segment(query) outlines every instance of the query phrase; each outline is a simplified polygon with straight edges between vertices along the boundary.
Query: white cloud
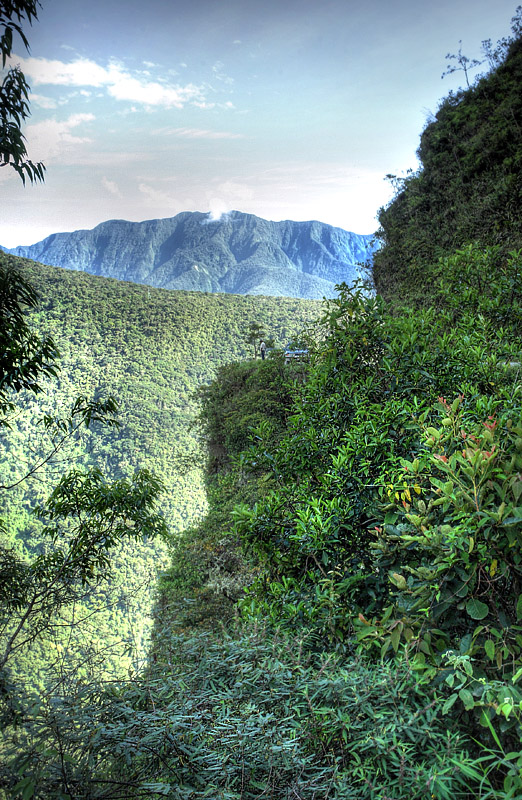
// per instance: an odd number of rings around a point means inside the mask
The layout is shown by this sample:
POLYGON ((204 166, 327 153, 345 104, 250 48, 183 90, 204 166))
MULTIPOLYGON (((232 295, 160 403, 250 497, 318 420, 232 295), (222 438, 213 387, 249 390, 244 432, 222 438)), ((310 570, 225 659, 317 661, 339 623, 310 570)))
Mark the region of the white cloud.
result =
POLYGON ((29 57, 13 60, 18 63, 33 85, 45 85, 105 88, 110 96, 118 100, 138 103, 147 107, 181 108, 191 102, 201 107, 205 102, 203 88, 192 83, 182 86, 163 83, 143 79, 143 75, 135 77, 120 64, 112 61, 106 68, 91 60, 80 58, 68 63, 57 60, 29 57))
POLYGON ((116 64, 109 65, 108 69, 100 66, 91 60, 79 58, 74 61, 66 63, 59 60, 53 60, 42 58, 27 57, 29 58, 12 59, 20 64, 22 70, 33 85, 93 86, 100 87, 114 81, 120 68, 116 64))
POLYGON ((156 189, 148 184, 140 183, 138 187, 139 191, 144 197, 146 202, 146 206, 151 207, 158 207, 165 208, 165 210, 169 209, 175 202, 175 198, 163 191, 156 189))
POLYGON ((123 196, 116 182, 110 180, 103 176, 102 179, 102 184, 107 191, 112 195, 123 200, 123 196))
POLYGON ((224 201, 218 198, 212 198, 209 202, 209 206, 210 220, 214 221, 218 221, 230 211, 229 205, 224 201))
POLYGON ((149 107, 157 106, 182 108, 188 102, 192 100, 201 100, 202 92, 200 88, 192 84, 182 87, 173 87, 165 86, 157 82, 141 82, 137 79, 123 74, 108 87, 108 94, 118 100, 124 100, 142 104, 149 107))
POLYGON ((224 131, 215 131, 203 129, 185 128, 174 128, 157 131, 158 134, 193 139, 202 139, 215 140, 224 139, 228 140, 235 139, 240 139, 244 138, 244 134, 235 133, 224 131))
POLYGON ((57 102, 53 99, 42 95, 36 94, 31 93, 29 99, 30 103, 38 106, 45 109, 55 109, 57 106, 57 102))
POLYGON ((79 146, 92 141, 89 137, 75 135, 70 132, 84 123, 89 122, 95 119, 94 114, 81 113, 70 116, 67 120, 59 121, 55 119, 49 119, 32 125, 28 125, 26 130, 27 148, 33 162, 42 160, 47 164, 53 161, 58 155, 61 163, 65 163, 74 151, 79 146))
POLYGON ((244 183, 229 180, 221 183, 217 186, 212 195, 207 193, 206 203, 210 211, 210 218, 213 220, 218 220, 225 214, 234 209, 242 210, 254 199, 254 192, 253 188, 244 183))

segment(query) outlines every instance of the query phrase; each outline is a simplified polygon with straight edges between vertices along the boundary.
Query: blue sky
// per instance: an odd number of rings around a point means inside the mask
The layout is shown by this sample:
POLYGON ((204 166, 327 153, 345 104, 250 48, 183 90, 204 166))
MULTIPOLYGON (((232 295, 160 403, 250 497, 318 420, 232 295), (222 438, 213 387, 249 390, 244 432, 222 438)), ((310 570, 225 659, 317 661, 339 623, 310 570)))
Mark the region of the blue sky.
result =
POLYGON ((516 3, 505 0, 323 0, 191 0, 43 0, 38 21, 27 32, 32 52, 16 46, 14 62, 22 65, 31 86, 31 117, 24 129, 31 158, 47 164, 45 184, 23 187, 13 170, 0 170, 0 243, 8 247, 36 242, 51 233, 92 227, 108 218, 139 220, 172 216, 182 211, 210 211, 215 217, 233 208, 271 219, 319 220, 360 233, 371 233, 377 228, 376 213, 392 196, 386 173, 401 174, 417 165, 416 152, 422 128, 442 97, 465 82, 460 72, 441 80, 448 52, 457 53, 461 39, 463 52, 470 57, 481 57, 481 40, 509 35, 516 3))

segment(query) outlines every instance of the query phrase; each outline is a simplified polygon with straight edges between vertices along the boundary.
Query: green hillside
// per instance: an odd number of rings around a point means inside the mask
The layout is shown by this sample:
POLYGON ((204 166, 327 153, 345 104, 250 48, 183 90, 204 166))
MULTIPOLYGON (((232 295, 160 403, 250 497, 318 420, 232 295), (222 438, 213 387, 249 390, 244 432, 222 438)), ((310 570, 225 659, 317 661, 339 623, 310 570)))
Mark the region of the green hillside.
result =
MULTIPOLYGON (((317 315, 317 303, 284 298, 246 297, 160 290, 41 265, 2 254, 0 264, 19 268, 40 294, 40 303, 32 319, 39 333, 52 335, 61 353, 59 377, 48 380, 45 391, 35 397, 26 392, 22 406, 13 417, 10 429, 1 429, 2 484, 15 484, 37 460, 45 458, 52 446, 51 439, 35 421, 44 414, 65 414, 78 394, 117 399, 119 428, 103 429, 97 426, 71 443, 67 451, 48 462, 36 475, 3 494, 10 538, 21 553, 39 553, 38 523, 30 512, 36 503, 42 503, 65 469, 72 465, 97 466, 113 478, 129 477, 142 466, 151 470, 165 483, 160 506, 173 537, 202 514, 207 504, 201 473, 202 459, 196 432, 192 427, 197 407, 196 388, 212 379, 219 364, 252 358, 252 349, 245 341, 250 323, 259 322, 280 347, 317 315)), ((146 544, 127 544, 116 560, 116 583, 88 600, 88 605, 108 609, 92 618, 81 634, 83 645, 98 648, 100 642, 125 640, 125 644, 142 655, 157 571, 167 563, 167 545, 157 541, 146 544)), ((33 644, 31 653, 20 657, 15 671, 35 673, 35 666, 45 664, 47 644, 33 644)), ((129 662, 129 656, 122 658, 122 647, 117 647, 108 662, 119 673, 129 662)))
POLYGON ((116 475, 144 465, 154 469, 167 484, 163 509, 171 530, 180 530, 201 511, 205 503, 198 472, 183 476, 181 468, 197 451, 194 433, 190 429, 196 407, 195 390, 213 377, 218 366, 227 362, 251 358, 254 350, 245 342, 250 322, 259 322, 278 347, 282 347, 318 314, 317 303, 286 298, 247 297, 186 292, 171 292, 36 264, 3 254, 0 262, 23 265, 23 272, 40 294, 40 304, 33 321, 40 333, 52 335, 61 353, 60 372, 56 380, 50 381, 45 400, 32 401, 31 414, 64 407, 78 394, 114 396, 119 404, 120 427, 109 435, 97 438, 95 452, 82 457, 99 460, 116 475))

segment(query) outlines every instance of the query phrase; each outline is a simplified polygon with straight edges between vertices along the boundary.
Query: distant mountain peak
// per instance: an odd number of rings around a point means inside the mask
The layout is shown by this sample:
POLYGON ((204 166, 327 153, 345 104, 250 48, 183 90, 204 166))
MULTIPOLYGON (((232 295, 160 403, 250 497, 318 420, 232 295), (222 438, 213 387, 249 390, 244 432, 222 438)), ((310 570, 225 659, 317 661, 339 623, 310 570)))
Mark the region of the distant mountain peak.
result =
POLYGON ((210 212, 182 212, 173 217, 135 222, 108 219, 91 230, 78 230, 71 233, 56 233, 33 245, 12 248, 6 252, 50 265, 162 288, 258 295, 287 296, 313 299, 335 295, 335 285, 341 282, 352 283, 365 272, 361 265, 370 263, 376 247, 374 236, 357 234, 316 221, 298 222, 288 220, 275 222, 237 211, 229 211, 214 219, 210 212))

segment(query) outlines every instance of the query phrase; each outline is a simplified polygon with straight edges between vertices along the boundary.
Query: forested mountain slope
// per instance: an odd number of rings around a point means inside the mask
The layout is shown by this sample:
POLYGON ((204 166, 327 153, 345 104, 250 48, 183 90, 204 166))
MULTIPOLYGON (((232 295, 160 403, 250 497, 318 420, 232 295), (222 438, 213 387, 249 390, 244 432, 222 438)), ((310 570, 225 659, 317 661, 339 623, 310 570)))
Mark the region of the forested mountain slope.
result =
MULTIPOLYGON (((380 214, 380 238, 384 246, 375 256, 374 275, 378 291, 397 297, 401 294, 415 292, 417 297, 433 297, 433 267, 441 256, 445 256, 471 242, 498 246, 503 253, 522 247, 522 38, 516 36, 489 50, 489 59, 495 68, 467 89, 452 93, 442 101, 434 119, 429 122, 422 134, 418 154, 420 166, 416 172, 402 179, 396 179, 396 197, 380 214)), ((520 17, 515 19, 515 33, 520 32, 520 17)))
POLYGON ((104 222, 92 230, 82 230, 71 233, 57 233, 34 245, 15 248, 8 252, 48 264, 167 289, 310 298, 333 296, 335 285, 342 281, 352 283, 362 274, 361 264, 370 263, 375 246, 374 236, 356 234, 318 222, 273 222, 233 210, 215 221, 206 213, 184 212, 174 217, 137 223, 118 220, 104 222))
POLYGON ((176 459, 194 449, 194 435, 188 432, 195 408, 194 390, 212 377, 217 366, 228 361, 252 357, 253 349, 245 342, 250 322, 258 322, 277 346, 283 347, 317 312, 317 304, 287 298, 245 297, 159 290, 133 284, 45 266, 7 256, 0 257, 22 267, 42 298, 36 319, 39 329, 53 335, 62 354, 60 375, 51 388, 54 405, 59 406, 78 393, 115 396, 120 404, 122 425, 102 447, 103 456, 114 470, 124 471, 134 467, 137 460, 156 470, 167 482, 165 509, 170 525, 179 529, 201 505, 191 501, 193 478, 185 482, 176 469, 176 459))
MULTIPOLYGON (((212 378, 218 366, 229 361, 252 358, 253 348, 245 342, 250 323, 258 322, 281 347, 317 315, 317 303, 286 298, 246 297, 160 290, 47 266, 0 253, 0 264, 20 268, 40 294, 40 305, 32 320, 40 332, 52 334, 62 354, 58 378, 49 380, 44 395, 25 395, 23 408, 13 417, 10 429, 1 429, 1 483, 12 485, 51 450, 52 443, 41 426, 35 428, 36 419, 45 414, 66 413, 77 395, 102 397, 114 396, 118 403, 120 427, 94 431, 73 444, 69 453, 48 463, 36 476, 1 494, 11 536, 21 552, 38 552, 38 524, 28 511, 36 503, 42 503, 67 465, 97 466, 114 478, 132 475, 136 468, 148 467, 165 483, 160 505, 171 532, 176 534, 199 516, 206 506, 196 431, 191 428, 197 406, 195 389, 212 378)), ((117 571, 129 597, 129 587, 147 586, 130 616, 122 593, 103 623, 98 616, 90 636, 95 641, 107 634, 108 623, 113 631, 129 631, 132 616, 135 640, 141 641, 142 620, 149 612, 155 574, 166 558, 162 543, 149 543, 121 554, 117 571)), ((99 602, 111 606, 110 598, 104 597, 99 602)))

